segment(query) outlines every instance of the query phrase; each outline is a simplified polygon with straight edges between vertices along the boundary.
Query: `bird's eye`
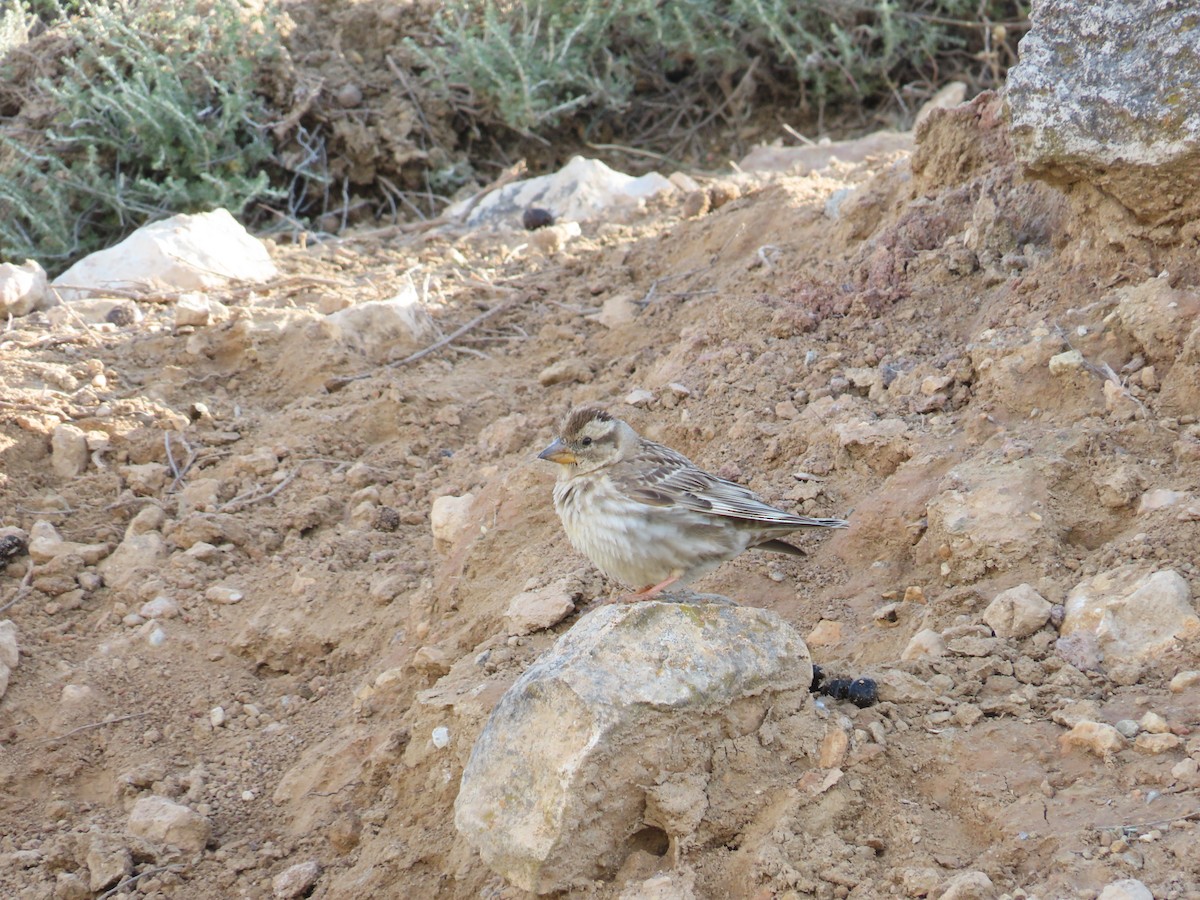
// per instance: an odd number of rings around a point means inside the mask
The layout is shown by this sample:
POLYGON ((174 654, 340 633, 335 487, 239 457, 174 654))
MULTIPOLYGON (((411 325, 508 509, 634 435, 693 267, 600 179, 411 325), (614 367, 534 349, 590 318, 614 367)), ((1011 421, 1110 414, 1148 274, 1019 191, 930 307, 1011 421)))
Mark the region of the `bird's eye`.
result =
POLYGON ((593 443, 593 439, 590 437, 585 437, 581 439, 581 446, 589 446, 593 443))

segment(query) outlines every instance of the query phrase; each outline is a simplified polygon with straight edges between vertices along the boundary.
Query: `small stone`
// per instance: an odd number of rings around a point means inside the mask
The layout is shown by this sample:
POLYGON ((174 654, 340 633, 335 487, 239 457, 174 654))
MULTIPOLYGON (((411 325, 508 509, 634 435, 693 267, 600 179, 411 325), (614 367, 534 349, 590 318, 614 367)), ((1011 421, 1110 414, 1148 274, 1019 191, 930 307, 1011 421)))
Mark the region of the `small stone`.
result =
POLYGON ((446 495, 435 498, 431 506, 430 523, 436 549, 444 553, 467 531, 471 521, 470 510, 475 498, 474 493, 468 493, 458 497, 446 495))
POLYGON ((1177 673, 1171 680, 1169 684, 1169 690, 1173 693, 1181 693, 1195 687, 1200 686, 1200 670, 1188 670, 1177 673))
POLYGON ((600 311, 589 317, 607 328, 612 329, 631 323, 636 319, 640 309, 634 298, 624 294, 608 297, 602 304, 600 311))
POLYGON ((1133 743, 1137 750, 1144 753, 1155 755, 1171 751, 1179 747, 1183 742, 1181 738, 1173 734, 1159 734, 1141 733, 1133 743))
POLYGON ((821 619, 806 637, 805 641, 808 646, 829 646, 839 643, 842 639, 842 623, 831 620, 821 619))
POLYGON ((348 83, 338 88, 334 96, 338 106, 344 109, 351 109, 360 106, 363 100, 363 90, 356 84, 352 83, 348 83))
POLYGON ((1140 730, 1140 727, 1136 721, 1129 719, 1124 719, 1115 723, 1115 727, 1120 734, 1126 738, 1131 740, 1136 737, 1140 730))
POLYGON ((167 641, 167 633, 160 627, 155 626, 146 636, 146 640, 148 645, 155 648, 163 646, 167 641))
POLYGON ((554 363, 541 371, 538 376, 539 383, 545 387, 563 383, 586 383, 591 381, 593 377, 592 371, 582 359, 572 358, 554 363))
POLYGON ((925 629, 916 633, 909 641, 901 655, 903 661, 938 658, 945 655, 947 650, 945 641, 940 633, 929 629, 925 629))
POLYGON ((175 600, 168 596, 160 595, 144 603, 139 609, 139 614, 147 619, 170 619, 179 616, 181 610, 175 600))
POLYGON ((56 427, 51 434, 51 465, 56 474, 64 478, 76 477, 86 470, 90 459, 85 432, 75 425, 65 424, 56 427))
POLYGON ((1030 584, 1022 584, 1016 587, 1000 592, 987 607, 982 617, 999 638, 1026 638, 1039 630, 1049 621, 1051 606, 1030 584))
POLYGON ((1065 749, 1072 747, 1079 747, 1099 756, 1105 757, 1125 749, 1126 740, 1117 729, 1110 725, 1093 721, 1084 720, 1078 722, 1068 733, 1060 737, 1060 745, 1065 749))
POLYGON ((1123 879, 1108 884, 1100 893, 1096 900, 1154 900, 1154 895, 1142 882, 1136 879, 1123 879))
POLYGON ((940 900, 992 900, 997 896, 993 883, 985 873, 975 870, 960 872, 951 879, 946 889, 940 896, 940 900))
POLYGON ((279 900, 291 900, 295 898, 305 896, 313 888, 321 873, 321 865, 316 861, 311 860, 293 865, 274 877, 272 884, 273 896, 279 900))
POLYGON ((904 602, 915 603, 925 603, 926 599, 922 588, 917 585, 910 585, 905 588, 903 599, 904 602))
POLYGON ((445 748, 450 743, 450 736, 449 729, 444 726, 438 726, 433 729, 431 736, 431 740, 434 746, 439 749, 445 748))
POLYGON ((677 382, 672 382, 667 384, 667 389, 679 399, 683 399, 688 397, 692 394, 691 390, 682 384, 677 382))
POLYGON ((212 602, 224 605, 229 605, 239 603, 244 598, 244 594, 238 589, 225 585, 214 585, 205 592, 205 598, 212 602))
POLYGON ((505 615, 509 635, 522 635, 551 628, 575 611, 578 593, 552 588, 522 592, 514 597, 507 608, 505 615))
POLYGON ((820 747, 818 765, 823 768, 836 768, 841 767, 846 758, 849 747, 850 738, 846 731, 839 727, 834 727, 822 740, 820 747))
POLYGON ((91 891, 101 891, 111 886, 132 872, 132 859, 130 849, 122 842, 112 837, 97 834, 92 838, 86 857, 86 864, 89 871, 89 886, 91 891))
MULTIPOLYGON (((453 661, 447 651, 443 648, 431 645, 427 645, 419 648, 414 654, 412 662, 413 668, 420 672, 440 677, 450 671, 453 661)), ((380 686, 377 678, 376 687, 380 686)))
POLYGON ((93 892, 86 881, 76 873, 60 872, 56 876, 54 895, 55 900, 91 900, 93 892))
POLYGON ((1140 499, 1138 507, 1138 514, 1141 515, 1179 505, 1192 499, 1192 495, 1187 492, 1163 489, 1155 489, 1144 492, 1140 499))
POLYGON ((560 253, 570 241, 582 235, 582 229, 578 222, 571 221, 547 226, 529 233, 529 244, 547 255, 554 255, 560 253))
POLYGON ((711 209, 711 201, 707 191, 700 189, 688 193, 684 199, 682 214, 685 218, 696 218, 704 215, 711 209))
POLYGON ((211 709, 209 713, 209 722, 213 728, 218 728, 225 724, 226 720, 226 712, 222 706, 216 706, 211 709))
POLYGON ((649 405, 654 399, 654 395, 651 391, 643 389, 636 389, 628 394, 625 398, 624 402, 628 405, 638 408, 643 408, 649 405))
POLYGON ((1059 376, 1072 374, 1084 367, 1085 363, 1082 353, 1077 350, 1071 350, 1056 355, 1050 358, 1048 365, 1051 374, 1059 376))
POLYGON ((1174 765, 1171 771, 1172 777, 1179 781, 1185 782, 1189 784, 1197 782, 1197 777, 1200 772, 1200 762, 1193 758, 1189 757, 1174 765))
POLYGON ((1143 731, 1153 734, 1162 734, 1167 733, 1171 730, 1167 721, 1164 717, 1159 714, 1152 711, 1147 711, 1142 717, 1138 724, 1143 731))
POLYGON ((200 852, 205 848, 212 831, 211 823, 205 818, 189 808, 160 796, 153 795, 139 799, 131 810, 127 827, 130 834, 144 838, 150 842, 176 846, 188 852, 200 852))
POLYGON ((0 665, 4 665, 10 669, 15 669, 18 665, 20 657, 20 652, 17 629, 15 623, 6 619, 0 623, 0 665))

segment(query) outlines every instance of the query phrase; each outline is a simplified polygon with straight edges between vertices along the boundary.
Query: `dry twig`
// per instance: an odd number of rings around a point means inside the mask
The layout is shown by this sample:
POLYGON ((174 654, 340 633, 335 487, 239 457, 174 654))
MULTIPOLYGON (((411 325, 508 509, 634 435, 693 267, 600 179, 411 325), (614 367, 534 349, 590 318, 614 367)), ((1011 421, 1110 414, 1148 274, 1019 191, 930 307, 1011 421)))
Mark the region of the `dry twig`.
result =
POLYGON ((79 733, 104 727, 135 719, 143 718, 152 714, 148 711, 130 714, 103 721, 95 722, 80 726, 65 733, 36 742, 33 746, 38 746, 62 740, 79 733))

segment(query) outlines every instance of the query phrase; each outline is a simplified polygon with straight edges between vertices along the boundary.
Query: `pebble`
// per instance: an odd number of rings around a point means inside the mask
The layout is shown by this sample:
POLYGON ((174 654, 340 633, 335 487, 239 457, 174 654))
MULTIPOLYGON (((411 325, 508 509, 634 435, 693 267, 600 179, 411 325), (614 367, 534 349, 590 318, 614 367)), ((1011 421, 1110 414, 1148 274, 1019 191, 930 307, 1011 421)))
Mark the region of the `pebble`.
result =
POLYGON ((638 408, 643 408, 649 405, 654 399, 654 395, 651 391, 644 389, 635 389, 625 397, 624 402, 628 405, 638 408))
POLYGON ((139 614, 147 619, 168 619, 177 617, 180 613, 179 605, 171 598, 164 595, 160 595, 142 605, 139 610, 139 614))
POLYGON ((239 602, 244 598, 244 594, 240 590, 224 585, 216 585, 209 588, 205 593, 206 598, 215 603, 226 605, 235 604, 239 602))
POLYGON ((0 664, 12 669, 17 667, 19 660, 20 652, 16 625, 10 620, 0 621, 0 664))
POLYGON ((1181 693, 1195 687, 1200 686, 1200 670, 1186 670, 1178 673, 1172 678, 1169 684, 1169 690, 1173 693, 1181 693))
POLYGON ((1042 628, 1050 618, 1051 604, 1029 584, 1021 584, 996 595, 983 614, 983 619, 992 629, 999 638, 1022 638, 1030 636, 1042 628))
POLYGON ((1134 745, 1137 750, 1144 753, 1155 755, 1167 752, 1177 748, 1183 743, 1181 738, 1171 733, 1161 734, 1142 733, 1136 738, 1134 745))
POLYGON ((1112 882, 1106 886, 1100 893, 1096 900, 1154 900, 1154 894, 1139 880, 1130 878, 1112 882))
POLYGON ((1136 721, 1129 719, 1124 719, 1119 721, 1115 724, 1115 728, 1125 737, 1132 740, 1140 731, 1140 727, 1136 721))
POLYGON ((314 860, 304 862, 295 864, 274 877, 272 884, 273 896, 279 900, 289 900, 306 895, 315 884, 321 873, 321 865, 314 860))
POLYGON ((209 713, 209 721, 213 728, 221 727, 226 721, 226 713, 223 707, 217 706, 211 709, 209 713))
POLYGON ((161 627, 156 627, 150 631, 146 638, 148 644, 152 647, 160 647, 166 643, 167 639, 167 634, 161 627))
POLYGON ((1161 734, 1169 732, 1170 728, 1166 719, 1159 714, 1152 711, 1148 711, 1142 717, 1139 723, 1141 729, 1152 734, 1161 734))
POLYGON ((439 726, 433 729, 431 739, 434 746, 439 749, 445 748, 450 743, 450 735, 448 727, 443 726, 439 726))
POLYGON ((1095 721, 1081 720, 1069 732, 1060 737, 1060 745, 1065 749, 1072 747, 1079 747, 1099 756, 1105 757, 1124 749, 1127 742, 1125 737, 1113 726, 1095 721))
POLYGON ((188 852, 199 852, 204 850, 212 831, 211 823, 203 816, 188 807, 156 795, 151 795, 138 800, 131 809, 127 827, 128 833, 155 843, 174 845, 188 852))
POLYGON ((905 661, 940 657, 946 654, 946 644, 941 634, 930 629, 925 629, 916 633, 910 640, 901 655, 901 659, 905 661))

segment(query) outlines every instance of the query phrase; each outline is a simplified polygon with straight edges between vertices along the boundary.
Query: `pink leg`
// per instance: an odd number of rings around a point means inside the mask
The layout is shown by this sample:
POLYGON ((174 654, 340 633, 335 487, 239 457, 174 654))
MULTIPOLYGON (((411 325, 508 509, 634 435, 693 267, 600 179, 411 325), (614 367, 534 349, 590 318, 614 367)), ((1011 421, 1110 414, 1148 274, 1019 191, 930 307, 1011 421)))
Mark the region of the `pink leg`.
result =
POLYGON ((665 580, 655 585, 645 587, 635 592, 620 598, 618 602, 631 603, 649 599, 655 596, 671 585, 677 582, 681 576, 681 573, 675 573, 665 580))

